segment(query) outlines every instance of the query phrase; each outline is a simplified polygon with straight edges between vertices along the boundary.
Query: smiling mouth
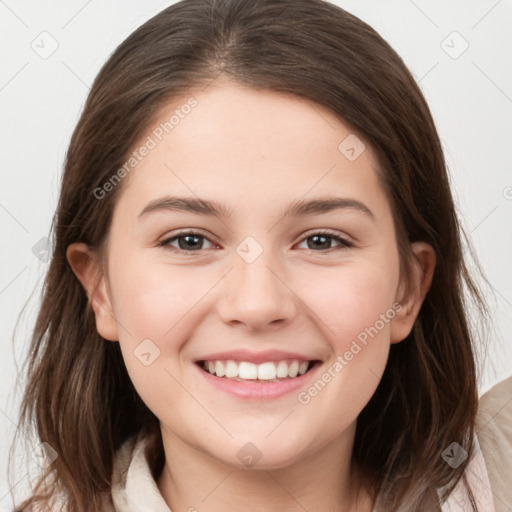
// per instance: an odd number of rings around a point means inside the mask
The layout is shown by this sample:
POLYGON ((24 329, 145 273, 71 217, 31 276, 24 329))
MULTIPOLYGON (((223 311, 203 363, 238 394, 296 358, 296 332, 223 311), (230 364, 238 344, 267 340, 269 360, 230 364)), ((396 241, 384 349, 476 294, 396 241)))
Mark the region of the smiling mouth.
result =
POLYGON ((238 382, 256 382, 267 383, 280 382, 294 379, 300 377, 311 370, 315 366, 322 362, 318 360, 306 361, 292 359, 287 360, 271 361, 258 364, 245 361, 223 360, 217 360, 211 361, 201 360, 196 363, 203 371, 217 377, 238 382))

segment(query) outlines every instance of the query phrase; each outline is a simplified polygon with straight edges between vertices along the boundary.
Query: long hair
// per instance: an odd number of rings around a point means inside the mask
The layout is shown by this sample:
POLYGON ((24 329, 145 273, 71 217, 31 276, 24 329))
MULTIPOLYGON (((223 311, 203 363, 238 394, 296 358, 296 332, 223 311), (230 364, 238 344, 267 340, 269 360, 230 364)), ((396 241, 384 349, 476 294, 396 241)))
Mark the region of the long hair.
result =
POLYGON ((126 371, 118 343, 107 342, 96 331, 94 314, 87 296, 65 257, 69 244, 82 241, 100 253, 104 247, 122 182, 100 200, 94 193, 121 168, 159 111, 172 99, 207 85, 220 75, 255 89, 292 94, 330 109, 376 152, 379 176, 393 211, 402 272, 409 275, 411 258, 410 242, 425 241, 433 247, 438 258, 433 281, 409 337, 391 347, 388 363, 377 390, 358 417, 352 462, 363 468, 380 511, 431 510, 445 499, 462 477, 471 456, 457 468, 450 467, 440 455, 454 441, 472 455, 478 397, 475 352, 476 337, 469 320, 469 298, 483 313, 486 304, 469 274, 463 256, 463 232, 456 213, 442 148, 430 110, 415 80, 399 56, 375 30, 343 9, 321 0, 185 0, 168 7, 138 28, 114 51, 94 81, 67 151, 58 206, 52 224, 52 255, 42 292, 42 301, 34 329, 26 367, 27 382, 20 411, 20 425, 35 425, 36 434, 59 455, 41 475, 31 497, 15 510, 22 510, 38 497, 49 497, 59 489, 66 497, 66 505, 71 512, 100 510, 102 500, 108 493, 115 452, 130 437, 143 431, 151 437, 150 466, 155 477, 165 464, 158 420, 140 399, 126 371), (445 490, 439 501, 435 489, 445 490))

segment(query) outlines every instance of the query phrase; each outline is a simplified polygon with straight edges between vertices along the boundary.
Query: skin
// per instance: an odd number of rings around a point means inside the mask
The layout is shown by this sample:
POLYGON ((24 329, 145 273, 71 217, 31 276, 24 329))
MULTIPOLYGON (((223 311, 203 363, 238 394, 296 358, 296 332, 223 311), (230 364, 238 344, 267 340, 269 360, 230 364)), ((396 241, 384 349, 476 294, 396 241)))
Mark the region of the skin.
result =
MULTIPOLYGON (((375 391, 387 362, 390 345, 408 336, 431 281, 436 259, 432 247, 420 241, 412 245, 415 267, 408 296, 399 277, 399 259, 392 214, 386 195, 377 180, 376 162, 369 146, 352 162, 337 147, 353 131, 329 110, 297 97, 252 89, 220 79, 206 89, 193 94, 199 103, 124 179, 114 212, 103 270, 99 258, 80 242, 68 247, 68 261, 93 302, 97 329, 104 338, 120 344, 127 370, 139 395, 160 421, 167 465, 156 483, 171 510, 229 511, 248 510, 282 511, 325 510, 371 512, 372 503, 362 484, 364 477, 351 469, 350 462, 357 417, 375 391), (272 349, 298 352, 323 361, 319 376, 348 350, 357 336, 396 304, 403 307, 306 406, 297 401, 297 391, 275 399, 244 400, 216 390, 199 376, 193 361, 199 356, 229 349, 248 349, 255 352, 272 349), (199 197, 227 204, 233 216, 219 219, 194 213, 160 210, 138 217, 150 201, 167 194, 199 197), (350 207, 310 216, 282 218, 282 213, 291 201, 330 196, 354 199, 368 206, 374 217, 350 207), (162 248, 157 245, 181 229, 204 234, 193 254, 179 253, 179 239, 162 248), (133 354, 137 346, 148 337, 160 350, 161 354, 147 367, 133 354), (264 251, 250 264, 235 251, 248 235, 254 238, 264 251), (250 441, 262 456, 250 469, 236 455, 250 441), (315 243, 310 238, 318 229, 327 229, 354 244, 347 248, 331 238, 315 243)), ((161 112, 140 142, 190 97, 177 98, 161 112)))

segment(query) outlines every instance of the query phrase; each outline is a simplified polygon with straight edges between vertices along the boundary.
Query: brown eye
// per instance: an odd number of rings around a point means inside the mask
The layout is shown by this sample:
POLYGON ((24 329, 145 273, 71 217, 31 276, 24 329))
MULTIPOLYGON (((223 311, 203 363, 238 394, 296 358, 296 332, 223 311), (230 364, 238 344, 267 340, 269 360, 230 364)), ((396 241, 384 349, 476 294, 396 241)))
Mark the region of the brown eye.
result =
POLYGON ((330 232, 316 232, 304 238, 301 243, 307 240, 307 249, 317 251, 323 251, 331 249, 341 249, 354 246, 353 244, 347 240, 337 235, 330 232), (338 246, 332 248, 332 242, 333 240, 338 243, 338 246))
POLYGON ((177 250, 179 252, 198 252, 202 249, 204 249, 204 242, 205 240, 213 246, 214 244, 205 236, 199 233, 191 232, 185 232, 173 236, 164 240, 158 244, 159 246, 170 247, 177 250), (177 241, 177 246, 173 245, 177 241))

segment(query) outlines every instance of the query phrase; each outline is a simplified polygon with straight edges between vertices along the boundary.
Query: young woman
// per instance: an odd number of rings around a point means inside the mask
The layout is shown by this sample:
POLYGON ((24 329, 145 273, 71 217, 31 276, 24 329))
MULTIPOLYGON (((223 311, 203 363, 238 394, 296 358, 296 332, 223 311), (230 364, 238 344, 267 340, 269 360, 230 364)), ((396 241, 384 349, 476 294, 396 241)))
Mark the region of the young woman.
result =
POLYGON ((97 76, 69 146, 54 227, 54 247, 31 349, 21 422, 35 424, 48 463, 32 494, 17 510, 50 510, 187 511, 433 511, 467 501, 473 510, 492 512, 483 488, 473 493, 467 478, 473 463, 482 468, 474 426, 478 402, 473 340, 468 324, 464 291, 483 309, 483 304, 463 261, 461 238, 440 143, 428 106, 403 61, 372 28, 340 8, 320 0, 230 0, 224 1, 186 0, 170 6, 142 26, 120 45, 97 76))

